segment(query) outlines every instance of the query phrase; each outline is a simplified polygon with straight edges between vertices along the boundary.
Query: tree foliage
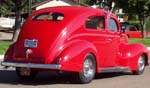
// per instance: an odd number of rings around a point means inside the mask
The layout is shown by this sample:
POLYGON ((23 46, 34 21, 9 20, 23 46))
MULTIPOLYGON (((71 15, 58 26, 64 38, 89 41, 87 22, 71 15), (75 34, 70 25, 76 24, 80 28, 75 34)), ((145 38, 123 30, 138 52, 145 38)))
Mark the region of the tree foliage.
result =
POLYGON ((10 0, 0 0, 0 16, 1 16, 11 13, 14 6, 15 6, 14 3, 10 0))
POLYGON ((86 3, 84 4, 92 5, 96 3, 98 1, 96 0, 80 0, 81 3, 86 3))
POLYGON ((117 6, 121 7, 122 9, 123 7, 124 12, 130 14, 139 16, 138 17, 138 21, 139 19, 142 28, 142 32, 143 38, 146 37, 146 24, 148 20, 147 20, 150 15, 150 0, 116 0, 117 6))
MULTIPOLYGON (((4 15, 2 16, 4 16, 10 13, 14 13, 16 9, 15 10, 15 6, 16 0, 0 0, 0 16, 4 15)), ((24 13, 22 12, 27 12, 28 11, 27 7, 28 9, 28 1, 30 0, 21 0, 21 4, 19 8, 21 8, 21 12, 24 13)), ((32 4, 34 4, 42 1, 44 0, 32 0, 32 4)))

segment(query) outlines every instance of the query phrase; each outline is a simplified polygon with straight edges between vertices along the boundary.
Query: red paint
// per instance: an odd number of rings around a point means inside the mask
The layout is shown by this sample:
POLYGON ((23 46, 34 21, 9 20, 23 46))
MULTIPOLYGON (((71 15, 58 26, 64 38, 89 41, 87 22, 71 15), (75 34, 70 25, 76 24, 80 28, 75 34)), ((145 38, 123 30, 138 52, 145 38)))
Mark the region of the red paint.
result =
POLYGON ((117 25, 117 31, 109 31, 108 24, 108 13, 102 10, 92 9, 94 8, 80 7, 51 7, 53 8, 48 8, 37 11, 32 14, 26 21, 22 28, 18 39, 17 42, 12 45, 8 50, 5 56, 5 60, 3 61, 10 62, 21 62, 30 63, 53 64, 61 64, 62 66, 60 70, 65 71, 70 71, 81 72, 82 70, 83 62, 85 57, 87 53, 91 53, 95 56, 97 65, 97 72, 100 72, 99 68, 100 69, 104 67, 114 67, 118 66, 129 67, 133 70, 137 70, 137 60, 140 55, 143 54, 147 55, 148 52, 145 46, 141 44, 129 44, 126 36, 119 31, 121 31, 120 24, 115 15, 111 14, 110 18, 114 19, 117 25), (90 29, 86 28, 85 23, 88 17, 90 17, 91 16, 103 16, 105 20, 104 19, 105 25, 105 29, 103 30, 98 30, 90 29), (39 21, 32 20, 34 17, 44 12, 48 12, 50 13, 55 12, 59 13, 64 14, 64 19, 61 21, 48 21, 46 16, 45 20, 39 21), (38 40, 38 43, 36 48, 28 48, 24 47, 24 45, 25 39, 33 40, 38 40), (29 54, 29 58, 26 58, 26 50, 29 49, 33 52, 29 54), (58 58, 61 58, 60 62, 58 62, 58 58))

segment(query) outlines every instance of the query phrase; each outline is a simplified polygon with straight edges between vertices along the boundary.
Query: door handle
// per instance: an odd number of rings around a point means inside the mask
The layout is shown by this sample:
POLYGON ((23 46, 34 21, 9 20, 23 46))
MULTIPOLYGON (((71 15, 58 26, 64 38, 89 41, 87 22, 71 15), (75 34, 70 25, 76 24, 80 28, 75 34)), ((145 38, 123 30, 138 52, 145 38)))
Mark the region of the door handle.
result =
POLYGON ((112 41, 112 39, 108 38, 110 39, 106 39, 106 43, 111 43, 112 41))
POLYGON ((112 41, 112 39, 107 39, 107 41, 112 41))

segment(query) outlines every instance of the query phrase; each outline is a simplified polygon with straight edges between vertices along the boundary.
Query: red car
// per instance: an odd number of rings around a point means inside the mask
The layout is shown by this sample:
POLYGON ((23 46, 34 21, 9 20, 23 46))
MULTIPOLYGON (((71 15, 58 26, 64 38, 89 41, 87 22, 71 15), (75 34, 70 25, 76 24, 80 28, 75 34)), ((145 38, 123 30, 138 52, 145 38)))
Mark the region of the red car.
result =
MULTIPOLYGON (((142 38, 142 33, 136 26, 127 24, 123 24, 121 25, 122 29, 122 32, 125 33, 128 37, 129 38, 142 38)), ((148 37, 149 33, 147 31, 146 33, 146 37, 148 37)))
POLYGON ((142 44, 129 44, 127 36, 121 33, 120 24, 115 15, 111 14, 105 11, 88 7, 76 7, 72 6, 70 7, 56 7, 46 8, 35 12, 28 18, 23 26, 17 41, 9 47, 5 55, 4 61, 2 62, 2 66, 11 67, 15 67, 17 75, 22 79, 30 79, 34 77, 38 72, 43 70, 63 72, 67 72, 71 73, 72 80, 81 83, 87 83, 91 82, 94 77, 96 73, 113 72, 123 72, 128 70, 136 74, 142 74, 144 70, 146 65, 148 65, 148 51, 146 47, 142 44))

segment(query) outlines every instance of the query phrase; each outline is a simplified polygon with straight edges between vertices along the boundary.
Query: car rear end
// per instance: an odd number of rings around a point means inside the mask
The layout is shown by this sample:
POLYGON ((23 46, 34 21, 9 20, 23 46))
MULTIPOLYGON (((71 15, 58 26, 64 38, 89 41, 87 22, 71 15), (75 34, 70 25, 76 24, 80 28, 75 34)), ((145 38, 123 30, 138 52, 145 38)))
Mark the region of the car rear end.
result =
POLYGON ((59 46, 61 46, 62 43, 58 44, 58 45, 56 44, 59 40, 60 35, 61 35, 66 23, 65 22, 64 17, 64 13, 62 13, 56 10, 56 11, 51 10, 47 9, 45 9, 32 13, 34 14, 30 17, 29 17, 23 26, 19 35, 18 39, 14 44, 10 46, 5 55, 5 59, 4 60, 1 64, 4 66, 17 67, 31 68, 46 69, 52 69, 56 70, 61 68, 61 65, 54 63, 57 58, 56 54, 59 52, 58 49, 59 46), (57 49, 54 49, 54 47, 57 47, 57 49))

